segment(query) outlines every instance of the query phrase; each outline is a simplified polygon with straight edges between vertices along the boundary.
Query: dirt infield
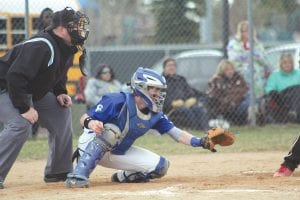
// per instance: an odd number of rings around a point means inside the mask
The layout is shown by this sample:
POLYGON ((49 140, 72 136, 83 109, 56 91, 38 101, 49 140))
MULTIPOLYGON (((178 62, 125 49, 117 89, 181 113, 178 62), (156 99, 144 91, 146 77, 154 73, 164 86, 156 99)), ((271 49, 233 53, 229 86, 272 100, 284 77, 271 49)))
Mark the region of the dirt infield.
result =
POLYGON ((265 152, 263 153, 213 153, 193 155, 170 155, 166 157, 171 161, 171 165, 167 175, 161 179, 151 181, 151 182, 139 184, 119 184, 110 182, 110 176, 113 170, 101 167, 97 167, 91 176, 91 184, 89 188, 71 189, 64 187, 62 182, 47 184, 43 182, 42 178, 45 161, 17 161, 6 180, 5 184, 6 188, 0 191, 0 200, 23 199, 47 199, 51 200, 64 199, 76 200, 89 199, 102 199, 125 200, 141 199, 145 200, 168 199, 197 199, 206 200, 210 199, 235 200, 250 199, 261 200, 275 200, 279 199, 300 200, 300 170, 296 171, 292 177, 286 178, 274 178, 271 176, 280 163, 285 152, 265 152))

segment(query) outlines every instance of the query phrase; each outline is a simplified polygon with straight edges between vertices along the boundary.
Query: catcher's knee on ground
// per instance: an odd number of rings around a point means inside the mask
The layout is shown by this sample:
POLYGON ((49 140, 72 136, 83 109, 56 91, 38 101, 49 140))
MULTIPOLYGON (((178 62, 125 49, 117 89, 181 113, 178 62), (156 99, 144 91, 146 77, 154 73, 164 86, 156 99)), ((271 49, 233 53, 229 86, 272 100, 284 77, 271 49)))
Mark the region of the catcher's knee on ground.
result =
POLYGON ((114 173, 111 178, 112 182, 129 183, 133 183, 146 182, 150 180, 151 179, 159 178, 163 177, 167 173, 169 166, 169 161, 164 158, 165 157, 160 157, 160 158, 159 162, 154 170, 149 173, 137 172, 133 172, 120 170, 114 173))
POLYGON ((154 171, 150 172, 148 175, 150 179, 159 178, 160 178, 167 174, 168 169, 170 164, 168 160, 166 158, 162 157, 160 157, 160 160, 154 171))

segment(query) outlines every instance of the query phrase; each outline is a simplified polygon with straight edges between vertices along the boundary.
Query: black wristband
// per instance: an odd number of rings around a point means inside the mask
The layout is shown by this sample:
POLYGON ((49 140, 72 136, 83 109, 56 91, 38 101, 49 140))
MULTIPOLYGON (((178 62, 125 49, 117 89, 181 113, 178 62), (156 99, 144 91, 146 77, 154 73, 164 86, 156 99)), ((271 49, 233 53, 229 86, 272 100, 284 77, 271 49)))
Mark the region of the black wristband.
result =
POLYGON ((84 127, 88 129, 89 129, 88 125, 91 120, 94 120, 90 117, 87 117, 84 121, 84 127))

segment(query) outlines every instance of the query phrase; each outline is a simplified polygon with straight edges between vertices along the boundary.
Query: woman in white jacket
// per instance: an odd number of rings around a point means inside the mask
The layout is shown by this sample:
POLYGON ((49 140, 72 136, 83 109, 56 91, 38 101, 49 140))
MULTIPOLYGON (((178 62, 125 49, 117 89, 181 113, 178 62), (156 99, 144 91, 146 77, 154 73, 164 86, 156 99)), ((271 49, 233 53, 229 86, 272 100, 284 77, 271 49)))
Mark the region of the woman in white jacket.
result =
POLYGON ((120 92, 122 89, 123 85, 117 80, 115 78, 113 70, 109 65, 104 64, 104 65, 97 66, 94 71, 94 76, 89 79, 88 79, 84 92, 86 100, 86 103, 88 108, 93 106, 98 103, 98 102, 103 95, 109 93, 120 92))

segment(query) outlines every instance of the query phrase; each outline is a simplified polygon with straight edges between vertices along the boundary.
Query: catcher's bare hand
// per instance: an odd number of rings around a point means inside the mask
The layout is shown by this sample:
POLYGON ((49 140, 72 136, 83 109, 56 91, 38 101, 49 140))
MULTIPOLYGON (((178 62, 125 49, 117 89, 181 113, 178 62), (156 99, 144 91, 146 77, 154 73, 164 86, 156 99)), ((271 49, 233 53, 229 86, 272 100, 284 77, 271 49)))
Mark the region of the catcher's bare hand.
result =
POLYGON ((92 120, 88 123, 88 127, 96 133, 97 135, 102 133, 104 129, 103 124, 101 121, 96 120, 92 120))

